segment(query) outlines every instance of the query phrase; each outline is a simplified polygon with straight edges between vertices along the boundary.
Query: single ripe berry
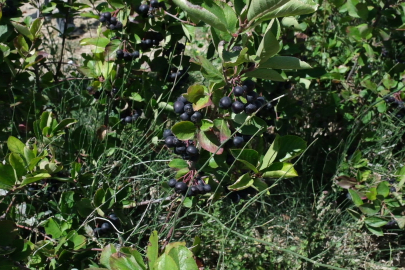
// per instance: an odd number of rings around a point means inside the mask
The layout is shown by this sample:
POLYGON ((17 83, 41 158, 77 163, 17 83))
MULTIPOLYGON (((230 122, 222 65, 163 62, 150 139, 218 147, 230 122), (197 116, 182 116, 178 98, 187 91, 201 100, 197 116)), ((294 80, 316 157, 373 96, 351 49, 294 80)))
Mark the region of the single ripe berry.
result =
POLYGON ((241 51, 243 49, 242 46, 234 46, 232 49, 232 51, 241 51))
POLYGON ((165 143, 167 147, 171 148, 175 146, 174 141, 175 137, 173 136, 169 136, 165 138, 165 143))
POLYGON ((114 89, 113 87, 111 91, 112 95, 116 95, 118 93, 119 89, 118 89, 114 87, 114 89))
POLYGON ((180 147, 176 147, 175 150, 176 154, 177 154, 181 155, 186 153, 186 146, 178 146, 180 147))
POLYGON ((177 180, 175 179, 170 179, 168 182, 169 187, 174 188, 177 182, 177 180))
POLYGON ((232 111, 237 114, 241 113, 244 109, 245 105, 241 102, 240 101, 236 101, 232 103, 232 111))
POLYGON ((143 4, 144 5, 140 5, 138 9, 138 12, 141 14, 146 15, 148 13, 149 9, 149 8, 148 6, 143 4))
POLYGON ((118 59, 123 59, 124 58, 124 54, 123 50, 120 49, 116 51, 117 60, 118 59))
POLYGON ((107 19, 106 20, 110 21, 111 17, 111 13, 109 12, 105 12, 104 14, 103 12, 103 16, 107 19))
POLYGON ((151 0, 150 3, 151 7, 156 8, 160 7, 159 6, 159 1, 157 0, 151 0))
POLYGON ((182 141, 176 137, 174 137, 173 142, 174 146, 179 147, 185 145, 183 141, 182 141))
POLYGON ((234 86, 233 93, 235 96, 243 96, 245 92, 243 88, 240 86, 236 86, 235 88, 234 86))
POLYGON ((198 185, 203 185, 206 183, 201 179, 200 179, 197 181, 198 185))
POLYGON ((193 112, 195 113, 191 115, 190 120, 195 123, 196 123, 200 122, 202 118, 202 114, 200 112, 196 111, 197 112, 193 112))
POLYGON ((394 187, 390 187, 390 192, 396 192, 396 188, 394 187))
POLYGON ((123 57, 125 61, 131 61, 132 59, 132 57, 130 53, 128 52, 124 52, 124 57, 123 57))
POLYGON ((146 46, 150 48, 150 46, 151 48, 153 44, 151 39, 146 39, 144 43, 146 46))
POLYGON ((194 112, 192 105, 192 104, 189 103, 189 104, 184 105, 184 112, 185 112, 190 115, 192 115, 194 112))
POLYGON ((139 51, 134 51, 133 53, 132 51, 131 57, 132 55, 132 59, 134 59, 139 58, 140 54, 139 51))
POLYGON ((204 186, 204 190, 206 193, 211 192, 212 189, 210 185, 209 184, 205 184, 204 186))
POLYGON ((186 153, 191 156, 195 156, 199 154, 199 153, 198 149, 194 146, 190 145, 192 146, 188 146, 186 150, 186 153))
POLYGON ((243 137, 237 136, 233 138, 233 143, 235 147, 239 148, 243 146, 244 142, 244 141, 243 137))
POLYGON ((106 20, 106 19, 102 14, 99 18, 100 23, 101 22, 105 22, 106 20))
POLYGON ((116 25, 118 21, 116 17, 111 17, 110 22, 111 24, 116 25))
POLYGON ((254 90, 255 89, 255 85, 254 81, 247 79, 243 82, 243 86, 245 86, 247 90, 247 92, 250 92, 254 90))
POLYGON ((128 116, 126 117, 125 118, 125 122, 127 123, 131 123, 132 121, 132 116, 128 116))
POLYGON ((390 103, 391 103, 395 102, 395 98, 391 96, 386 97, 384 98, 385 102, 390 103))
POLYGON ((185 112, 180 115, 180 119, 183 121, 189 121, 190 119, 190 115, 185 112))
POLYGON ((123 26, 121 22, 118 21, 115 26, 115 30, 122 30, 123 26))
POLYGON ((178 114, 180 114, 184 112, 184 107, 185 107, 184 103, 180 101, 176 101, 173 106, 174 108, 174 112, 178 114))
POLYGON ((185 104, 190 103, 185 97, 181 95, 181 96, 177 98, 177 101, 180 101, 184 103, 185 104))
POLYGON ((159 41, 155 39, 153 39, 152 42, 153 46, 158 46, 159 45, 159 41))
POLYGON ((259 105, 260 103, 260 107, 264 105, 266 102, 265 98, 262 96, 261 96, 257 98, 256 101, 257 103, 258 101, 257 105, 259 105))
POLYGON ((199 189, 195 186, 191 186, 190 188, 191 192, 195 195, 194 196, 199 194, 199 189))
POLYGON ((229 109, 231 107, 232 103, 232 101, 230 97, 224 96, 226 97, 221 98, 219 103, 219 107, 225 109, 229 109))
POLYGON ((114 24, 110 24, 109 27, 110 30, 115 30, 115 25, 114 24))
POLYGON ((108 222, 106 222, 101 225, 101 229, 105 232, 106 232, 112 228, 111 224, 108 222))
POLYGON ((119 219, 116 215, 115 213, 111 213, 108 217, 110 217, 108 218, 114 222, 120 221, 119 220, 119 219))
POLYGON ((187 185, 183 182, 178 182, 176 183, 174 188, 175 188, 176 193, 182 193, 184 194, 187 190, 187 185))
POLYGON ((196 187, 198 191, 199 194, 204 194, 205 193, 204 189, 204 185, 200 184, 196 185, 196 187))
POLYGON ((169 136, 173 136, 173 134, 171 130, 169 129, 167 129, 163 131, 163 138, 165 139, 169 136))
POLYGON ((245 108, 245 113, 247 114, 251 114, 257 110, 257 106, 254 104, 247 104, 245 108))
POLYGON ((253 91, 251 92, 250 92, 246 95, 246 99, 248 103, 254 103, 255 100, 256 102, 257 97, 257 93, 253 91))

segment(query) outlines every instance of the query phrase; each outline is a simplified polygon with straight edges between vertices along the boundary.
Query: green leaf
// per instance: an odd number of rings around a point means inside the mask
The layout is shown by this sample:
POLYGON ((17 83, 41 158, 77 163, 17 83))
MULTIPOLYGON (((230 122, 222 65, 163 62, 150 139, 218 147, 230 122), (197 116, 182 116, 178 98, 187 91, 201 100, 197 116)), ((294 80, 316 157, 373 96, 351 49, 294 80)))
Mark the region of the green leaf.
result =
POLYGON ((198 56, 199 61, 202 67, 202 73, 205 78, 211 82, 214 82, 219 83, 224 81, 224 78, 222 73, 208 60, 204 57, 202 56, 198 56))
POLYGON ((297 136, 291 135, 287 135, 279 138, 278 144, 279 146, 278 153, 276 159, 277 160, 281 162, 289 161, 290 160, 299 155, 307 148, 307 144, 304 140, 297 136))
POLYGON ((113 253, 109 259, 109 264, 112 270, 142 270, 145 269, 141 267, 133 256, 129 255, 129 257, 126 253, 124 256, 121 252, 119 253, 113 253))
MULTIPOLYGON (((171 256, 164 253, 164 254, 161 255, 155 263, 152 269, 150 266, 150 269, 159 270, 179 270, 179 269, 176 263, 172 257, 171 256)), ((173 0, 175 1, 177 0, 173 0)))
POLYGON ((186 197, 183 202, 184 207, 191 208, 195 206, 198 201, 198 198, 195 196, 191 197, 186 197))
POLYGON ((285 77, 284 79, 279 73, 272 69, 268 69, 260 68, 252 71, 248 72, 245 74, 247 77, 251 77, 269 80, 275 81, 279 81, 281 82, 285 81, 285 77))
POLYGON ((180 245, 171 249, 170 248, 169 256, 172 257, 178 267, 179 270, 197 270, 199 269, 194 258, 193 257, 193 253, 186 247, 182 245, 180 245))
POLYGON ((47 111, 46 111, 42 113, 40 120, 40 126, 39 126, 42 131, 45 127, 50 127, 50 126, 52 122, 52 113, 47 111))
POLYGON ((273 19, 269 24, 256 52, 256 56, 257 56, 262 60, 259 62, 264 62, 276 54, 280 51, 281 47, 277 39, 277 35, 280 31, 280 27, 279 22, 275 19, 273 19))
POLYGON ((377 199, 377 189, 375 187, 371 187, 373 188, 370 188, 368 192, 367 191, 366 196, 369 200, 373 201, 377 199))
POLYGON ((109 244, 104 247, 102 252, 100 256, 100 263, 104 266, 109 268, 107 269, 111 269, 111 267, 109 265, 109 260, 113 253, 116 253, 116 250, 114 245, 113 244, 109 244))
POLYGON ((81 200, 76 202, 76 204, 77 210, 80 216, 85 217, 89 216, 92 212, 94 209, 91 203, 91 200, 87 198, 82 198, 81 200))
POLYGON ((194 239, 192 246, 191 251, 195 256, 198 256, 202 249, 201 242, 201 240, 199 236, 195 236, 194 239))
POLYGON ((14 169, 16 173, 18 178, 20 178, 26 174, 27 172, 27 170, 25 168, 25 164, 21 156, 22 155, 20 155, 16 153, 11 153, 9 156, 9 161, 11 165, 14 169))
POLYGON ((51 176, 50 174, 46 173, 41 173, 34 175, 35 176, 25 178, 22 182, 20 186, 25 186, 25 185, 39 181, 45 178, 50 178, 51 176))
POLYGON ((387 221, 381 218, 375 217, 366 217, 365 219, 365 223, 370 226, 375 227, 381 227, 387 224, 387 221))
POLYGON ((292 164, 288 163, 277 162, 272 164, 264 170, 264 173, 262 177, 267 178, 288 178, 297 177, 298 175, 292 164))
POLYGON ((397 221, 397 222, 400 229, 403 229, 405 226, 405 217, 401 216, 403 217, 398 217, 394 219, 397 221))
POLYGON ((201 98, 194 104, 193 105, 193 110, 196 111, 200 110, 201 109, 212 105, 213 104, 211 100, 209 95, 206 95, 201 98))
POLYGON ((188 165, 186 161, 182 159, 173 159, 169 164, 168 166, 171 168, 178 169, 188 168, 188 165))
POLYGON ((200 6, 196 5, 193 4, 185 0, 173 0, 174 3, 182 9, 187 12, 187 14, 195 20, 200 20, 206 23, 211 26, 216 28, 222 31, 227 32, 227 26, 223 23, 221 19, 220 19, 210 11, 200 6))
POLYGON ((7 141, 7 146, 10 151, 14 153, 17 153, 23 156, 24 156, 24 152, 25 144, 23 143, 18 139, 16 137, 10 136, 7 141))
POLYGON ((185 175, 189 172, 189 168, 185 168, 178 170, 175 176, 176 179, 178 179, 185 175))
POLYGON ((248 172, 238 178, 233 184, 228 186, 228 189, 234 191, 242 190, 247 188, 253 185, 254 181, 248 172))
POLYGON ((205 96, 205 86, 198 84, 190 86, 187 90, 187 93, 188 94, 184 95, 187 100, 192 103, 196 103, 199 99, 205 96))
POLYGON ((120 9, 125 7, 125 5, 123 1, 119 0, 108 0, 108 2, 110 5, 116 9, 120 9))
POLYGON ((200 130, 205 131, 207 131, 214 126, 213 121, 208 119, 204 119, 201 121, 201 125, 200 130))
POLYGON ((308 69, 312 68, 310 65, 305 62, 298 59, 298 58, 286 56, 274 56, 265 61, 260 63, 260 68, 281 69, 308 69))
POLYGON ((389 188, 388 182, 384 181, 380 183, 379 184, 377 187, 377 194, 383 196, 384 198, 388 196, 389 195, 389 191, 390 187, 389 188))
POLYGON ((110 43, 110 39, 103 37, 99 37, 95 38, 85 38, 80 41, 80 44, 81 46, 92 45, 102 48, 106 48, 106 46, 110 43))
POLYGON ((352 200, 356 206, 360 206, 363 205, 363 202, 361 198, 355 190, 351 189, 348 190, 350 195, 352 199, 352 200))
POLYGON ((383 232, 381 228, 377 228, 370 226, 366 224, 366 228, 373 234, 377 236, 384 236, 383 232))
MULTIPOLYGON (((254 178, 254 184, 251 186, 254 188, 258 191, 260 192, 262 191, 268 189, 268 185, 263 181, 257 178, 254 178)), ((270 192, 267 190, 266 193, 266 195, 270 195, 270 192)))
POLYGON ((244 113, 236 114, 232 113, 232 118, 234 121, 234 126, 237 128, 241 127, 239 131, 241 134, 248 135, 259 135, 265 132, 267 128, 267 126, 266 122, 262 119, 258 117, 254 116, 253 117, 248 115, 244 113))
POLYGON ((269 167, 275 160, 277 156, 278 152, 280 148, 279 139, 280 141, 280 136, 278 135, 277 134, 275 139, 267 151, 264 157, 261 165, 259 169, 261 171, 262 171, 269 167))
POLYGON ((248 11, 247 18, 250 21, 256 20, 273 11, 280 7, 281 7, 288 2, 290 1, 287 0, 258 0, 254 1, 251 1, 248 11))
MULTIPOLYGON (((14 243, 17 239, 18 235, 18 231, 16 226, 14 222, 10 220, 0 220, 0 227, 2 232, 0 235, 0 241, 1 245, 0 247, 7 246, 13 246, 14 243)), ((5 258, 1 259, 4 260, 4 259, 5 258)))
POLYGON ((219 148, 220 144, 220 143, 214 132, 210 131, 201 131, 197 134, 197 138, 202 148, 210 152, 211 153, 217 153, 215 154, 220 155, 222 154, 224 150, 223 148, 219 148))
POLYGON ((58 222, 57 222, 52 218, 51 218, 44 224, 44 228, 47 235, 48 234, 52 235, 52 237, 56 239, 62 236, 63 232, 63 230, 58 222))
POLYGON ((227 121, 224 119, 223 119, 218 118, 213 120, 214 125, 219 132, 219 140, 222 144, 223 143, 228 140, 231 136, 231 131, 228 126, 227 121))
POLYGON ((268 20, 273 18, 282 17, 294 16, 308 14, 315 12, 317 10, 318 6, 314 1, 310 0, 291 0, 286 3, 280 7, 277 8, 271 11, 260 19, 262 21, 268 20))
MULTIPOLYGON (((160 269, 154 266, 157 264, 158 256, 158 236, 157 231, 153 231, 151 235, 150 236, 149 241, 146 252, 146 256, 148 260, 149 268, 150 269, 160 269)), ((167 268, 170 269, 172 268, 167 268)))
POLYGON ((72 249, 74 250, 78 250, 82 248, 85 248, 86 244, 86 237, 82 236, 84 235, 80 235, 75 231, 70 231, 67 236, 69 246, 70 245, 72 245, 72 249))
POLYGON ((32 23, 30 28, 30 32, 36 39, 40 34, 41 28, 43 24, 43 19, 41 18, 36 18, 32 23))
POLYGON ((95 206, 96 207, 100 207, 105 201, 105 193, 104 189, 101 188, 99 189, 95 192, 95 194, 93 198, 93 202, 95 206))
POLYGON ((259 160, 259 156, 258 152, 252 149, 231 149, 231 152, 233 156, 237 159, 242 161, 246 161, 254 166, 257 166, 259 160))
POLYGON ((19 33, 25 36, 31 40, 31 42, 34 38, 33 34, 30 31, 26 26, 20 24, 15 22, 11 22, 12 24, 19 33))
POLYGON ((29 47, 26 41, 23 36, 24 35, 18 35, 13 41, 14 45, 17 49, 20 54, 24 57, 28 56, 29 52, 29 47))
POLYGON ((195 126, 192 122, 188 121, 181 121, 183 122, 176 123, 172 128, 172 132, 178 139, 182 140, 186 140, 193 139, 196 131, 196 127, 195 126))
POLYGON ((69 118, 65 119, 63 119, 52 131, 52 133, 56 134, 59 131, 64 129, 73 124, 79 122, 75 119, 69 118))
POLYGON ((245 54, 248 52, 248 48, 246 47, 239 51, 234 51, 236 52, 230 51, 226 51, 224 50, 223 49, 221 58, 223 59, 225 68, 226 67, 233 67, 238 66, 243 63, 247 61, 246 58, 247 55, 245 54))

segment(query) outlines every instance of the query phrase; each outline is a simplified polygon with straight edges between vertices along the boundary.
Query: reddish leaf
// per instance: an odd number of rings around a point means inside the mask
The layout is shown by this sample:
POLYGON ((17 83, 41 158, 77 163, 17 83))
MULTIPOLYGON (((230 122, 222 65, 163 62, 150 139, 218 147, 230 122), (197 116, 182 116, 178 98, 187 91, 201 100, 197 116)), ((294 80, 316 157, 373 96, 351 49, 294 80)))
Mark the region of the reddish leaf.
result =
POLYGON ((220 144, 218 139, 212 131, 200 131, 198 134, 198 140, 202 148, 212 153, 217 153, 215 154, 220 155, 222 154, 224 149, 222 148, 221 148, 218 150, 220 144))

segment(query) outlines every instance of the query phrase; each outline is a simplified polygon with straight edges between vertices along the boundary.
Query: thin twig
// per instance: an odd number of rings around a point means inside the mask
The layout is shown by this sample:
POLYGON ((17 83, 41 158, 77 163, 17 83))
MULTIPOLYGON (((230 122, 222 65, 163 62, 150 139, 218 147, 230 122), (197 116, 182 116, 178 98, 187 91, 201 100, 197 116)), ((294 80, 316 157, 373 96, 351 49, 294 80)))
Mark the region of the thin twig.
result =
POLYGON ((22 225, 16 224, 16 226, 20 228, 29 230, 42 235, 44 238, 49 240, 55 243, 57 242, 57 241, 51 238, 45 234, 39 231, 37 230, 39 229, 34 228, 30 228, 22 225))
POLYGON ((182 20, 171 14, 166 11, 164 11, 165 14, 172 17, 181 22, 187 24, 194 26, 196 26, 196 24, 186 21, 182 20))

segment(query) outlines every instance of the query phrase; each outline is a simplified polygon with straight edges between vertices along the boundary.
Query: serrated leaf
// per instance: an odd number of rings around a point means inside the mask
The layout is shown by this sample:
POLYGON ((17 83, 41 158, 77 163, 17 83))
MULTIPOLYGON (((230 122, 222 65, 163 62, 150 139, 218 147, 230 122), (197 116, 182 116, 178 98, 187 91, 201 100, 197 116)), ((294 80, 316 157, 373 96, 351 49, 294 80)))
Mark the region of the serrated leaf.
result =
POLYGON ((201 98, 194 104, 193 105, 193 110, 196 111, 200 110, 201 109, 212 105, 213 104, 210 98, 210 96, 206 95, 201 98))
POLYGON ((111 267, 109 265, 109 260, 112 254, 115 253, 116 253, 116 249, 114 245, 110 244, 109 244, 104 247, 102 252, 100 256, 100 263, 105 266, 109 268, 107 269, 111 269, 111 267))
POLYGON ((195 126, 192 122, 188 121, 183 121, 178 123, 177 123, 171 128, 172 132, 178 139, 182 140, 186 140, 193 139, 196 131, 196 127, 195 126))
POLYGON ((211 131, 200 131, 197 136, 198 141, 202 148, 210 152, 211 153, 217 153, 215 154, 220 155, 222 154, 224 149, 223 148, 219 148, 220 144, 219 140, 218 139, 215 134, 211 131))
POLYGON ((222 58, 224 62, 224 66, 227 67, 233 67, 238 66, 243 63, 246 62, 247 62, 246 55, 248 48, 246 47, 241 50, 242 51, 238 51, 232 52, 223 50, 221 59, 222 58))
POLYGON ((248 172, 238 178, 232 185, 230 185, 227 187, 229 190, 236 191, 245 189, 253 185, 254 181, 248 172))
POLYGON ((258 19, 282 6, 288 2, 288 0, 258 0, 254 1, 251 1, 248 11, 247 16, 247 20, 252 21, 258 19))
POLYGON ((286 56, 274 56, 265 61, 260 63, 259 67, 261 68, 278 69, 308 69, 312 68, 310 65, 305 62, 298 59, 298 58, 286 56))
POLYGON ((206 119, 202 119, 201 124, 200 130, 205 131, 210 130, 210 127, 211 129, 214 125, 212 120, 206 119))
POLYGON ((296 177, 299 175, 298 174, 295 169, 294 170, 293 164, 280 162, 275 162, 277 163, 272 163, 270 166, 265 169, 263 174, 262 177, 267 178, 289 178, 296 177))
POLYGON ((282 17, 294 16, 313 13, 314 12, 318 9, 318 4, 311 0, 290 0, 280 7, 277 8, 271 11, 267 14, 260 18, 260 21, 263 21, 268 20, 273 18, 282 17))
POLYGON ((30 29, 30 31, 34 38, 37 38, 41 33, 41 29, 43 22, 43 18, 36 18, 32 23, 30 29))

